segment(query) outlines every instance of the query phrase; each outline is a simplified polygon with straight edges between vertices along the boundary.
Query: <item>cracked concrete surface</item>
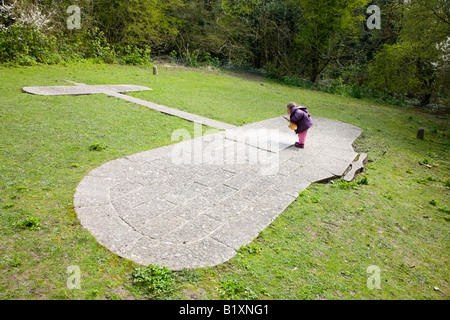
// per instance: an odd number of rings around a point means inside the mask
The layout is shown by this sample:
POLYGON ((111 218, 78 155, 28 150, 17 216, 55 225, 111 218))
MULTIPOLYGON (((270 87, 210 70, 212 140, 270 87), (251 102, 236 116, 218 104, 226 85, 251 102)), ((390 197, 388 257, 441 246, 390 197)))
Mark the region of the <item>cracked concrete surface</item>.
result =
POLYGON ((361 134, 362 130, 350 124, 314 117, 316 125, 309 131, 305 150, 291 146, 296 140, 296 135, 288 129, 285 120, 279 117, 238 128, 220 132, 122 158, 104 164, 87 175, 78 186, 74 199, 75 209, 82 224, 95 236, 99 243, 118 255, 144 265, 153 264, 164 265, 174 270, 218 265, 232 258, 240 247, 249 243, 297 198, 298 194, 312 183, 342 175, 357 156, 352 147, 353 141, 361 134))

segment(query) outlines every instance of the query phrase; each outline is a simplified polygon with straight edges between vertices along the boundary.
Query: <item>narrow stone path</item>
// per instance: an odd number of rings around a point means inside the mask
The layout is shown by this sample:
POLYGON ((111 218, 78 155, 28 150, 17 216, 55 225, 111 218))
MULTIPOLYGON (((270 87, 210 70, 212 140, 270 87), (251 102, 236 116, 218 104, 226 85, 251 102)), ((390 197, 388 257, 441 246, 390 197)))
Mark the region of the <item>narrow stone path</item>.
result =
POLYGON ((65 80, 65 81, 75 85, 73 86, 58 86, 24 87, 21 89, 27 93, 39 95, 53 96, 68 95, 81 95, 104 94, 128 101, 166 114, 174 116, 193 122, 202 124, 211 127, 224 130, 232 128, 235 128, 235 126, 215 120, 203 117, 176 109, 168 107, 123 94, 125 92, 133 92, 151 90, 151 88, 133 85, 88 85, 65 80))

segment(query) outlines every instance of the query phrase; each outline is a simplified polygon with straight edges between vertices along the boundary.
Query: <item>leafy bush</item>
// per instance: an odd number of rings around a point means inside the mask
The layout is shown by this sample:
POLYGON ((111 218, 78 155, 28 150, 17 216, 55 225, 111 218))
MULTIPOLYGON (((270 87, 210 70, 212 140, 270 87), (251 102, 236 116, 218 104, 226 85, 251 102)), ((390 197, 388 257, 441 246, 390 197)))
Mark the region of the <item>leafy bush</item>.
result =
POLYGON ((15 226, 21 229, 38 230, 39 230, 41 225, 40 223, 40 219, 30 215, 28 215, 23 219, 19 221, 15 224, 15 226))
POLYGON ((111 47, 105 37, 104 33, 95 27, 88 31, 84 35, 84 40, 82 43, 82 50, 84 50, 85 58, 92 58, 100 60, 99 62, 112 63, 115 61, 116 55, 114 48, 111 47))
POLYGON ((141 48, 137 46, 131 45, 127 45, 119 50, 121 54, 120 63, 124 64, 133 65, 143 65, 141 66, 149 65, 151 60, 151 49, 147 46, 141 48))
POLYGON ((369 182, 368 178, 365 174, 364 176, 360 178, 357 182, 358 185, 367 185, 369 182))
POLYGON ((256 294, 249 288, 245 284, 240 281, 234 280, 225 279, 221 281, 221 286, 219 290, 221 298, 231 300, 249 300, 258 298, 256 294))
POLYGON ((178 60, 178 55, 176 51, 174 49, 169 55, 169 61, 172 63, 176 62, 177 58, 178 60))
POLYGON ((370 68, 370 84, 374 87, 380 89, 386 89, 395 94, 404 95, 408 95, 416 97, 425 105, 429 103, 430 98, 434 92, 433 81, 434 83, 434 68, 432 64, 432 58, 428 56, 426 52, 422 52, 420 44, 404 42, 397 44, 383 47, 377 55, 370 68))
POLYGON ((261 248, 255 244, 252 243, 246 246, 242 246, 244 247, 240 248, 238 252, 241 253, 253 254, 257 254, 261 253, 261 248))
POLYGON ((207 66, 219 67, 221 64, 220 60, 216 57, 212 57, 212 55, 208 52, 207 52, 203 54, 201 60, 204 64, 209 65, 207 66))
POLYGON ((38 63, 52 64, 60 62, 60 58, 57 49, 57 40, 53 36, 44 34, 41 30, 36 27, 16 23, 7 28, 0 29, 0 62, 8 62, 19 65, 34 65, 38 63))
POLYGON ((154 295, 159 295, 167 292, 173 289, 175 281, 174 277, 173 272, 166 267, 162 267, 155 265, 150 264, 150 265, 144 268, 136 268, 133 273, 133 283, 138 287, 148 293, 154 295))
POLYGON ((325 92, 347 96, 359 99, 368 99, 377 102, 386 103, 402 107, 407 107, 408 103, 405 99, 404 95, 396 95, 389 92, 387 90, 375 89, 367 85, 361 85, 354 83, 347 84, 340 78, 333 80, 318 82, 311 82, 310 80, 297 77, 292 77, 284 75, 285 76, 275 77, 274 79, 280 83, 305 89, 325 92))
POLYGON ((450 214, 450 209, 449 207, 445 205, 445 206, 438 208, 438 210, 445 213, 450 214))
POLYGON ((197 54, 194 52, 193 52, 189 54, 183 53, 182 55, 184 59, 187 66, 192 67, 199 67, 198 54, 197 54))
POLYGON ((335 187, 341 189, 356 189, 358 186, 357 182, 354 181, 348 182, 342 179, 339 179, 334 182, 333 183, 333 187, 335 187))
POLYGON ((89 151, 102 151, 108 147, 101 143, 94 143, 89 146, 89 151))
POLYGON ((38 6, 32 4, 23 6, 15 0, 11 5, 0 4, 0 62, 11 63, 17 65, 33 65, 39 63, 52 64, 60 62, 60 57, 58 53, 58 42, 55 36, 50 33, 50 25, 52 13, 43 13, 38 6))
POLYGON ((1 208, 5 209, 9 209, 13 207, 14 207, 15 204, 13 203, 8 203, 2 206, 4 207, 1 208))

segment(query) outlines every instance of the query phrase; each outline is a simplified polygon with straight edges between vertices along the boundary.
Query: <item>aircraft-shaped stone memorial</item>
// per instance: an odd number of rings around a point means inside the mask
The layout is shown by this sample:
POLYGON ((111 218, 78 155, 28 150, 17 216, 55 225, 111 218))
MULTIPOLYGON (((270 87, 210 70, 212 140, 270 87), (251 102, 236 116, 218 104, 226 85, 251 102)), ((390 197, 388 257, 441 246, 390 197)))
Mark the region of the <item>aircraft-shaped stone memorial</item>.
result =
POLYGON ((314 117, 315 126, 309 131, 306 148, 299 150, 292 146, 297 136, 287 127, 285 119, 278 117, 238 127, 129 96, 122 93, 152 89, 146 87, 130 85, 88 85, 71 82, 76 86, 38 87, 23 87, 26 93, 54 96, 68 95, 104 94, 129 101, 174 116, 222 130, 159 148, 146 151, 108 162, 88 173, 77 187, 74 197, 74 207, 82 226, 89 230, 99 243, 117 255, 143 265, 156 264, 176 270, 217 265, 231 259, 241 247, 251 242, 312 183, 345 176, 349 172, 350 179, 359 171, 367 156, 360 156, 353 150, 352 143, 363 131, 358 127, 338 121, 314 117), (186 160, 198 158, 199 152, 202 158, 200 162, 186 160), (359 156, 360 162, 354 162, 359 156))

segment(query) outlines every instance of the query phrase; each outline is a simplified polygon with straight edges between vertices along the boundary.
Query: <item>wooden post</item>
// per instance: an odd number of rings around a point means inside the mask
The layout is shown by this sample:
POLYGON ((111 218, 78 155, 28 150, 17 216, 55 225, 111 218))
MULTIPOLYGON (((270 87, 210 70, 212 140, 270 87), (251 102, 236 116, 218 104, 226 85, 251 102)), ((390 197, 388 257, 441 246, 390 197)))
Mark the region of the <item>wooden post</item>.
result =
POLYGON ((153 73, 154 75, 158 75, 158 71, 157 66, 154 66, 153 69, 153 73))
POLYGON ((419 128, 417 134, 417 139, 419 139, 423 140, 424 138, 424 130, 425 132, 424 128, 419 128))

